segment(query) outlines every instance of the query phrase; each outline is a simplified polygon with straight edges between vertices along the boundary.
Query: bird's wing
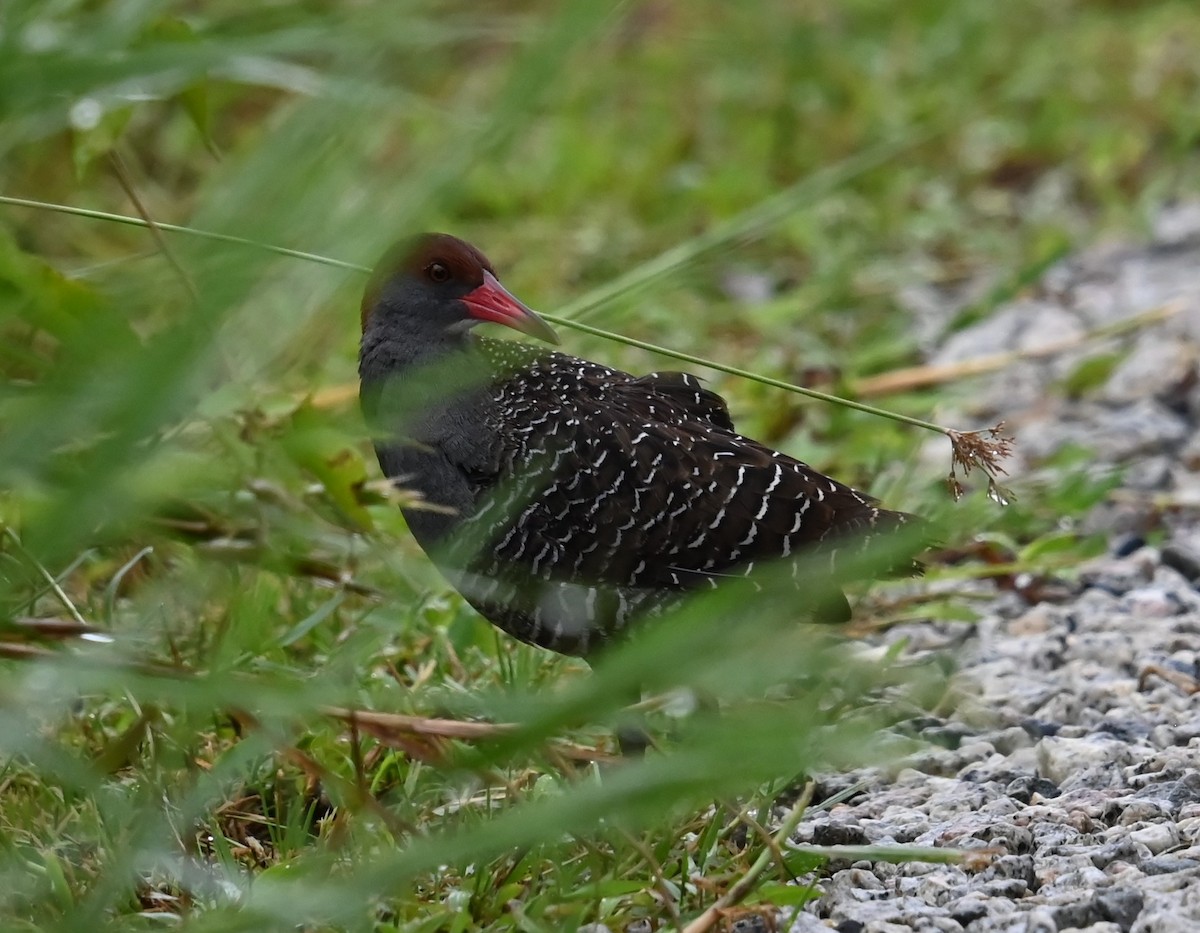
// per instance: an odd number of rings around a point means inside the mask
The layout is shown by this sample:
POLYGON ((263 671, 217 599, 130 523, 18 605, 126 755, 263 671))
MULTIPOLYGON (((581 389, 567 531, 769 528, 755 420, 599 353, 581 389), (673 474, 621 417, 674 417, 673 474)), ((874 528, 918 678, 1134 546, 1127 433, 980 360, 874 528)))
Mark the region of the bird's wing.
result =
POLYGON ((499 486, 471 522, 481 558, 473 563, 483 574, 501 574, 513 569, 538 579, 617 587, 687 589, 752 569, 755 562, 794 555, 800 550, 851 532, 896 522, 870 498, 826 477, 802 463, 734 433, 724 401, 684 373, 614 380, 612 370, 597 378, 578 368, 572 383, 528 373, 519 391, 528 404, 522 422, 528 429, 510 451, 507 488, 499 486), (537 407, 554 429, 538 431, 537 407))
POLYGON ((683 423, 693 421, 707 423, 717 429, 733 432, 734 426, 725 400, 718 394, 704 387, 699 377, 685 372, 666 371, 653 373, 616 385, 613 390, 614 399, 628 417, 636 417, 643 421, 657 420, 683 423))

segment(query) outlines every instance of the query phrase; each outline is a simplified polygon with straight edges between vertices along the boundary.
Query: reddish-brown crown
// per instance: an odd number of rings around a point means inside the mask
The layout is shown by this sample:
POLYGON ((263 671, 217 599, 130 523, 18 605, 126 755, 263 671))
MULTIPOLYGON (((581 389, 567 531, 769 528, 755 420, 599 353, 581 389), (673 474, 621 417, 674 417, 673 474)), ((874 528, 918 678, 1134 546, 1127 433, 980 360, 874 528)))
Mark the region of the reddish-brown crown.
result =
POLYGON ((364 330, 371 312, 377 304, 383 287, 394 278, 405 276, 427 280, 434 284, 449 280, 453 280, 471 289, 483 284, 485 271, 496 274, 488 258, 474 246, 452 235, 439 233, 426 233, 402 240, 390 247, 376 265, 364 292, 361 307, 361 324, 364 330), (439 279, 432 277, 437 265, 448 271, 448 277, 439 279))

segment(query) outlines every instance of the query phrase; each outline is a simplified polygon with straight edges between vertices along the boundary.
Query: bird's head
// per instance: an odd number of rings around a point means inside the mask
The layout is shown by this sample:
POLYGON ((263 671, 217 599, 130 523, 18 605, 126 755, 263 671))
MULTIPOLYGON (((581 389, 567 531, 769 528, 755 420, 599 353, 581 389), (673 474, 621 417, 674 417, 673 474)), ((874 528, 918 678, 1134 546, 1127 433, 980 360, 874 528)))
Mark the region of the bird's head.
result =
POLYGON ((365 334, 369 327, 397 328, 414 333, 460 336, 480 322, 498 323, 551 343, 558 344, 557 335, 543 319, 516 298, 500 284, 490 262, 478 249, 455 237, 445 234, 424 234, 399 242, 387 251, 374 270, 362 300, 362 326, 365 334))

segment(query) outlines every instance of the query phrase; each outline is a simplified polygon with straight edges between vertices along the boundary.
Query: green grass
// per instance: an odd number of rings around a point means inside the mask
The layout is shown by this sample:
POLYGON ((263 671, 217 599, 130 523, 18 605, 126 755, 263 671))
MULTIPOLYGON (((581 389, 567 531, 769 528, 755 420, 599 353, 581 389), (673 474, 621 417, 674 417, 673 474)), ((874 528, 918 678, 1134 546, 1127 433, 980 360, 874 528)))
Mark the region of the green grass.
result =
MULTIPOLYGON (((6 205, 0 208, 0 641, 13 659, 0 662, 0 918, 5 929, 189 929, 569 930, 589 921, 687 923, 758 865, 750 900, 796 910, 829 854, 777 850, 768 839, 809 768, 889 760, 904 745, 880 727, 949 700, 944 681, 930 668, 869 664, 832 640, 790 625, 787 597, 700 601, 599 671, 510 642, 469 611, 427 564, 381 485, 354 402, 336 390, 354 382, 359 274, 227 243, 164 235, 170 262, 146 230, 6 205), (638 681, 660 690, 689 684, 722 698, 723 717, 652 715, 665 752, 619 768, 571 760, 564 742, 604 751, 623 702, 638 681), (434 745, 370 734, 324 714, 329 706, 522 724, 516 735, 434 745), (106 639, 61 641, 20 621, 79 617, 106 639)), ((982 278, 994 286, 961 325, 1025 289, 1052 258, 1114 233, 1137 238, 1152 209, 1200 182, 1200 25, 1189 2, 811 3, 301 3, 271 5, 9 0, 0 7, 0 194, 136 215, 127 186, 152 218, 367 265, 400 233, 445 228, 481 245, 513 291, 535 307, 782 381, 837 387, 920 360, 899 295, 904 286, 982 278), (736 300, 721 285, 729 270, 749 270, 773 284, 765 301, 736 300)), ((1033 566, 1058 566, 1095 546, 1062 538, 1057 519, 1083 512, 1106 489, 1053 462, 1003 511, 975 493, 953 506, 938 476, 914 470, 917 431, 708 371, 742 428, 907 509, 949 517, 952 545, 987 533, 1033 566)), ((572 331, 568 351, 636 370, 670 366, 652 353, 572 331)), ((893 605, 884 585, 862 607, 865 626, 911 615, 969 616, 969 604, 893 605)), ((968 383, 877 400, 918 419, 971 390, 968 383)), ((1094 384, 1080 377, 1063 390, 1086 395, 1094 384)))

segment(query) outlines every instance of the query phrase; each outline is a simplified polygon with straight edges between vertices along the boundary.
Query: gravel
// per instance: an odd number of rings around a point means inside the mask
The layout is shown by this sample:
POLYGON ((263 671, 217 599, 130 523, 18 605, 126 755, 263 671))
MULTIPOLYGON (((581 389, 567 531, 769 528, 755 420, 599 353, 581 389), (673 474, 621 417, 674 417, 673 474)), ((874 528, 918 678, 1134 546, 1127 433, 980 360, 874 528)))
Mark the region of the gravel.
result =
MULTIPOLYGON (((793 932, 889 933, 896 931, 1187 933, 1200 929, 1200 692, 1193 692, 1200 667, 1200 203, 1164 210, 1150 245, 1097 248, 1050 270, 1040 288, 970 329, 929 337, 933 364, 1056 344, 1160 307, 1173 309, 1167 320, 1114 337, 1090 340, 1054 355, 1022 361, 971 384, 952 423, 1006 419, 1019 441, 1014 477, 1034 477, 1070 443, 1090 451, 1077 470, 1088 477, 1123 470, 1120 486, 1079 523, 1082 530, 1107 533, 1111 550, 1050 585, 994 592, 966 641, 960 623, 909 624, 882 637, 953 654, 964 698, 953 713, 909 725, 930 744, 897 769, 819 776, 819 798, 865 783, 851 798, 807 817, 794 836, 796 843, 938 846, 977 851, 981 857, 965 864, 834 862, 815 880, 822 892, 790 926, 793 932), (1103 353, 1113 361, 1104 380, 1071 398, 1059 388, 1079 366, 1103 353)), ((952 320, 959 305, 926 293, 912 296, 924 336, 952 320)))

